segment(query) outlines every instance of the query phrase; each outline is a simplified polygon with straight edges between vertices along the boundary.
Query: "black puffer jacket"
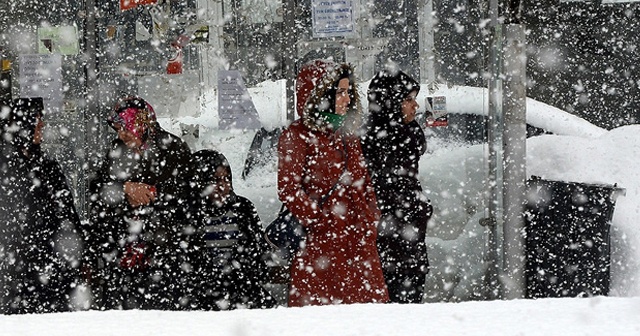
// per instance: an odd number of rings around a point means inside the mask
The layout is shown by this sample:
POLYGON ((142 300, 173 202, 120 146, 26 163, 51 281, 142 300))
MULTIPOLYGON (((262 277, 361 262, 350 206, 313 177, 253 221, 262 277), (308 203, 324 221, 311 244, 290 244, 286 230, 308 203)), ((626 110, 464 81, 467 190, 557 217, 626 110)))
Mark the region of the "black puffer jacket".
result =
POLYGON ((371 173, 382 217, 378 238, 378 245, 385 270, 396 269, 401 272, 426 272, 428 264, 425 241, 427 222, 431 215, 431 206, 424 197, 418 178, 418 165, 420 158, 426 150, 426 143, 423 131, 415 120, 407 124, 403 123, 403 117, 401 107, 402 101, 413 91, 419 91, 420 85, 403 72, 392 73, 388 71, 382 71, 373 78, 368 89, 369 107, 369 114, 366 132, 362 139, 363 151, 371 173))

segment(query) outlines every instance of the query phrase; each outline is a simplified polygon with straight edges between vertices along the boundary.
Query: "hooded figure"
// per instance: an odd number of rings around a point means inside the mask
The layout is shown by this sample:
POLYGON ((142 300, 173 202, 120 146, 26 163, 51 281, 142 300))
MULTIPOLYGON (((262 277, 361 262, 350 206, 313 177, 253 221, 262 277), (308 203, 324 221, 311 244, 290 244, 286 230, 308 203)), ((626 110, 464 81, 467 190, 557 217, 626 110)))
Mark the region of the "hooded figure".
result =
POLYGON ((193 186, 191 194, 194 199, 194 218, 196 222, 198 246, 194 259, 196 281, 195 292, 197 307, 207 310, 229 310, 239 308, 270 308, 275 306, 276 302, 262 286, 268 274, 266 261, 269 256, 269 248, 264 238, 261 221, 252 202, 246 198, 238 195, 233 191, 231 167, 224 155, 212 150, 202 150, 195 153, 193 159, 195 165, 192 180, 193 186))
POLYGON ((188 304, 183 273, 189 270, 188 252, 191 232, 186 225, 186 216, 188 205, 186 199, 186 179, 190 165, 190 149, 181 139, 163 130, 157 122, 155 112, 149 103, 138 97, 127 97, 120 101, 107 121, 117 132, 118 138, 114 140, 99 170, 90 185, 91 197, 91 220, 85 230, 91 242, 88 263, 92 269, 92 284, 98 307, 106 309, 119 308, 182 309, 188 304))
POLYGON ((19 313, 39 313, 68 311, 72 309, 72 296, 80 281, 81 242, 78 235, 79 220, 70 188, 59 164, 41 151, 40 145, 43 135, 42 100, 37 98, 15 100, 13 106, 3 104, 0 114, 0 147, 2 151, 0 165, 0 267, 0 313, 6 314, 19 313))
POLYGON ((359 139, 354 133, 358 126, 361 113, 353 71, 349 66, 318 60, 304 65, 299 73, 296 86, 298 119, 282 132, 278 146, 278 197, 307 230, 306 241, 292 261, 290 268, 291 281, 289 293, 289 306, 320 305, 350 303, 386 302, 388 298, 375 241, 377 234, 376 224, 379 218, 375 195, 361 150, 359 139))
POLYGON ((419 160, 426 150, 426 143, 424 133, 415 119, 415 115, 418 105, 415 99, 420 89, 419 84, 402 71, 385 70, 378 73, 372 80, 368 89, 369 109, 370 114, 363 140, 363 151, 371 173, 382 217, 378 229, 378 247, 390 296, 391 302, 414 303, 421 303, 425 276, 428 271, 428 263, 425 239, 427 224, 432 212, 431 206, 424 196, 417 176, 419 160))

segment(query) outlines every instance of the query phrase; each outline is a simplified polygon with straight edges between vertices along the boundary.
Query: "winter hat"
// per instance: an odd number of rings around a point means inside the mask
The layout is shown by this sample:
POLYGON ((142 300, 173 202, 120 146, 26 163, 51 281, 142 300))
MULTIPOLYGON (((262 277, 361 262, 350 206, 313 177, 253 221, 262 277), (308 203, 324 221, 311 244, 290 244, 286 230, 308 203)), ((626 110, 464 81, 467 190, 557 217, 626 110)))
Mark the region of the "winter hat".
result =
POLYGON ((404 99, 412 92, 418 93, 420 89, 419 83, 402 71, 388 68, 377 73, 370 83, 367 94, 369 103, 369 111, 372 115, 391 120, 402 121, 402 116, 401 105, 404 99))
POLYGON ((154 134, 157 126, 157 118, 154 110, 152 106, 142 98, 134 96, 129 96, 118 101, 115 106, 113 114, 108 117, 107 121, 114 129, 116 124, 120 125, 142 141, 146 145, 147 140, 154 134))
POLYGON ((205 188, 213 183, 216 170, 220 167, 225 167, 231 187, 233 191, 232 180, 232 173, 230 165, 226 157, 222 154, 214 150, 204 149, 193 154, 193 161, 195 165, 195 170, 193 174, 193 181, 197 184, 198 188, 205 188))

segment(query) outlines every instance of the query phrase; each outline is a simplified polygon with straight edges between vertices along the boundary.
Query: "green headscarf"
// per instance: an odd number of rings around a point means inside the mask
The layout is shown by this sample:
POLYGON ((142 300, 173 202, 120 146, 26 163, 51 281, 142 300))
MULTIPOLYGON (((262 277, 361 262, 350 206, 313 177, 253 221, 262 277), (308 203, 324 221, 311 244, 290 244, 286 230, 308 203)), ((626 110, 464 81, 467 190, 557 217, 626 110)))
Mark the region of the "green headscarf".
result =
POLYGON ((346 115, 340 115, 329 112, 327 112, 321 111, 320 113, 319 111, 320 117, 320 118, 331 125, 334 131, 340 128, 343 124, 345 119, 346 119, 346 115))

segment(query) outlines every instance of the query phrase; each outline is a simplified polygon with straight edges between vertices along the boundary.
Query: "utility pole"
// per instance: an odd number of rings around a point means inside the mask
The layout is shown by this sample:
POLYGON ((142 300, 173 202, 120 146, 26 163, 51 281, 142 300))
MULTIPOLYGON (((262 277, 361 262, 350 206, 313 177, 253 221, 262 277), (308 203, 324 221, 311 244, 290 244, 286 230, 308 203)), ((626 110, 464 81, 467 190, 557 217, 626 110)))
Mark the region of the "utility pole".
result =
POLYGON ((489 14, 494 31, 491 52, 491 79, 489 85, 489 97, 490 115, 488 128, 489 138, 489 155, 490 201, 488 207, 489 217, 482 222, 488 226, 487 279, 487 297, 512 299, 523 298, 525 294, 525 270, 526 266, 524 208, 526 188, 526 43, 525 28, 520 22, 521 4, 519 0, 489 0, 489 14), (503 235, 502 246, 498 244, 499 231, 501 222, 503 235), (499 266, 500 247, 502 251, 502 267, 499 266))

